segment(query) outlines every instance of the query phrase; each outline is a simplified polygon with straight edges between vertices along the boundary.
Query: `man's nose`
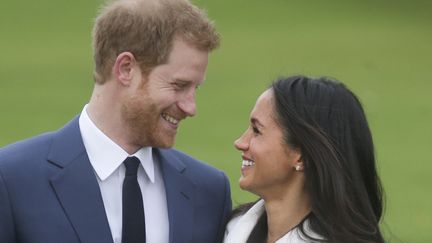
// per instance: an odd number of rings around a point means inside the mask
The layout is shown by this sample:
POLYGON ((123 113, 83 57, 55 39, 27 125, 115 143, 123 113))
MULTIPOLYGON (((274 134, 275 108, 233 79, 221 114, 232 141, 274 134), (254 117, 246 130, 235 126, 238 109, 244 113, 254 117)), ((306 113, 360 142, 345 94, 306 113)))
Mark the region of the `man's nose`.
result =
POLYGON ((193 92, 190 92, 184 96, 182 100, 178 102, 178 107, 188 116, 194 116, 196 113, 196 107, 195 94, 195 90, 191 91, 193 92))

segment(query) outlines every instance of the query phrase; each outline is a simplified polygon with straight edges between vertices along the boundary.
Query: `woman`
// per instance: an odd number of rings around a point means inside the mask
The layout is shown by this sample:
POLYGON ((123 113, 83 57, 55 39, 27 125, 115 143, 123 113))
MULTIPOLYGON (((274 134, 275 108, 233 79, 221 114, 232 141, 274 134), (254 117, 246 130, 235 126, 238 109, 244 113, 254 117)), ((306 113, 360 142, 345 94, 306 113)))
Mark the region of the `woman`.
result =
POLYGON ((341 83, 327 78, 314 79, 302 76, 277 79, 271 87, 259 97, 251 113, 249 129, 235 142, 235 147, 242 152, 242 175, 239 181, 240 187, 259 196, 260 200, 254 203, 242 206, 233 212, 233 217, 227 227, 224 243, 263 242, 330 242, 334 243, 373 242, 384 242, 379 227, 379 223, 382 213, 382 190, 376 169, 372 138, 362 106, 356 96, 341 83))

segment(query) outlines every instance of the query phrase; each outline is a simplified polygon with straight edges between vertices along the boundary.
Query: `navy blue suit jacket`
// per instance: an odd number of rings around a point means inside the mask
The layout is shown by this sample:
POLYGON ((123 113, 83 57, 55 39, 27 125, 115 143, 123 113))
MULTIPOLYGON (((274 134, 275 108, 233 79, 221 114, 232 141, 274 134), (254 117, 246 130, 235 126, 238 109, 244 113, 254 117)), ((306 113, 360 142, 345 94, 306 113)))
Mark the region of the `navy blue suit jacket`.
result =
MULTIPOLYGON (((0 243, 109 243, 113 242, 96 176, 91 165, 82 141, 77 117, 59 131, 41 135, 0 149, 0 243)), ((160 163, 165 184, 169 219, 170 243, 178 243, 189 242, 198 243, 221 242, 224 231, 224 225, 231 208, 229 183, 224 173, 198 161, 174 149, 155 149, 153 156, 156 163, 160 163)))

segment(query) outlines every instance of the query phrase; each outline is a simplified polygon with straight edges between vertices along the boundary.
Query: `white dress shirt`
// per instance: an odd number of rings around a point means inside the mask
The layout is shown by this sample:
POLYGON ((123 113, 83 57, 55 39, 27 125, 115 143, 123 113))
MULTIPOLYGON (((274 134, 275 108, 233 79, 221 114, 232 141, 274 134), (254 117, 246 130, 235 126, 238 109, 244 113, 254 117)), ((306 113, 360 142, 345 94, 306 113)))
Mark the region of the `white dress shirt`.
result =
POLYGON ((100 189, 109 225, 114 243, 121 243, 122 233, 122 186, 125 175, 125 166, 121 163, 129 156, 135 156, 140 159, 141 165, 138 169, 138 182, 140 186, 142 194, 145 214, 146 228, 146 243, 168 243, 169 239, 169 224, 165 188, 160 166, 159 164, 153 161, 152 152, 152 148, 148 147, 142 148, 132 155, 130 155, 101 131, 92 121, 87 113, 87 104, 83 109, 79 121, 79 125, 84 144, 91 164, 95 172, 100 189))
MULTIPOLYGON (((224 243, 246 243, 248 238, 256 224, 259 218, 265 210, 265 203, 263 199, 261 199, 255 204, 245 213, 232 219, 228 224, 225 232, 224 243)), ((276 243, 309 243, 314 242, 307 239, 302 233, 299 228, 295 227, 275 242, 276 243)), ((323 239, 322 237, 312 231, 309 226, 307 219, 305 222, 305 230, 307 234, 317 239, 323 239)))

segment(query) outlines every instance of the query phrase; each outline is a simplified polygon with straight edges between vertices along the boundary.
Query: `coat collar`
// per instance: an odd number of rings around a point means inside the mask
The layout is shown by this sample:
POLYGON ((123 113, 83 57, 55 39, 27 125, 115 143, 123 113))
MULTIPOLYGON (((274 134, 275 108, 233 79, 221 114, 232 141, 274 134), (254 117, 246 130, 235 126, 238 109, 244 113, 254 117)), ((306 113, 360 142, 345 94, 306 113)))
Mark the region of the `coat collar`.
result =
POLYGON ((153 158, 160 163, 164 180, 167 199, 167 203, 169 219, 169 242, 191 242, 193 234, 194 226, 193 228, 195 194, 196 186, 186 175, 187 171, 187 167, 178 157, 173 154, 173 150, 167 149, 153 149, 153 158))
POLYGON ((261 199, 256 203, 244 214, 234 218, 228 223, 225 235, 224 243, 243 243, 247 242, 247 240, 258 220, 265 210, 264 204, 264 200, 261 199))
MULTIPOLYGON (((265 210, 265 201, 261 199, 257 202, 244 214, 234 218, 228 223, 225 235, 224 243, 243 243, 247 242, 248 238, 256 224, 257 224, 258 220, 265 210)), ((274 243, 311 243, 317 241, 310 241, 302 232, 298 227, 295 227, 292 229, 274 243)), ((309 225, 309 221, 305 218, 304 225, 304 229, 307 234, 312 237, 318 239, 325 239, 317 234, 313 232, 309 225)))
POLYGON ((82 243, 106 242, 111 243, 113 242, 100 191, 95 174, 91 165, 83 144, 78 123, 78 118, 75 118, 56 133, 48 156, 48 161, 61 168, 51 179, 50 182, 71 224, 82 243))

